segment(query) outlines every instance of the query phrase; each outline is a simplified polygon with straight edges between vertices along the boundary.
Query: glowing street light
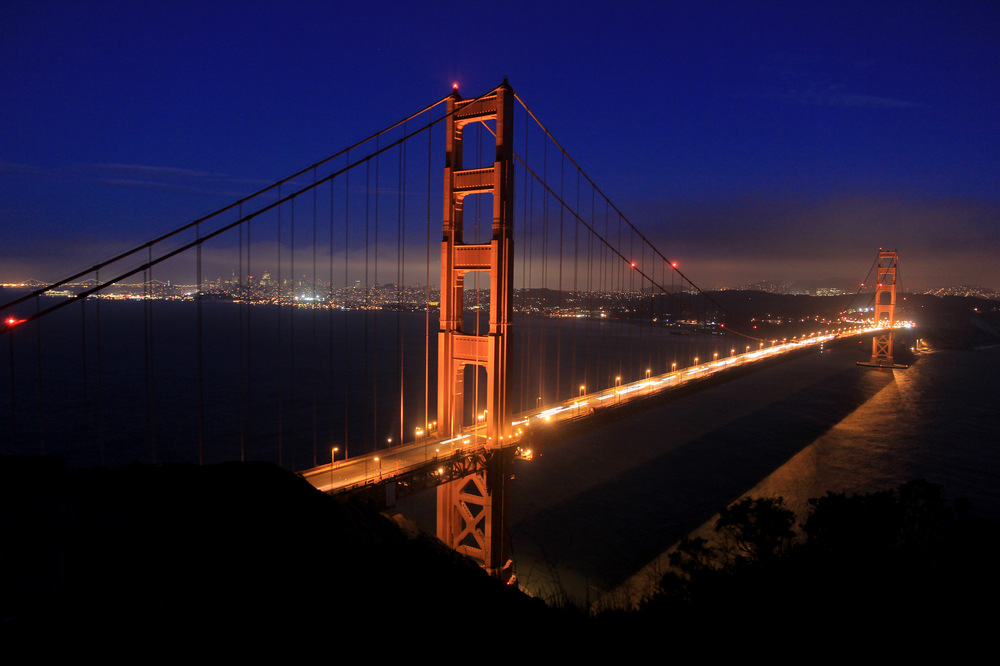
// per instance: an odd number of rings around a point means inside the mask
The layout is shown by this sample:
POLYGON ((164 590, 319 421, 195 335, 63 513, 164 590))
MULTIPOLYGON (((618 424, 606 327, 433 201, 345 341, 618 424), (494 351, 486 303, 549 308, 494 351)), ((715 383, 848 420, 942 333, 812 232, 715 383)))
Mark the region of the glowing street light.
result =
POLYGON ((579 395, 582 397, 584 395, 585 391, 585 385, 581 385, 579 395))

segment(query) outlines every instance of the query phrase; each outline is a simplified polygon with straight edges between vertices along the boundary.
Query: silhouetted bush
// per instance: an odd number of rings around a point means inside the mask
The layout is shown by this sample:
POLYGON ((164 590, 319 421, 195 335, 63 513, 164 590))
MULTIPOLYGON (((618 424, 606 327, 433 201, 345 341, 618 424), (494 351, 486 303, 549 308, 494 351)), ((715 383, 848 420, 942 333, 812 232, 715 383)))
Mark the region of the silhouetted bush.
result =
POLYGON ((972 517, 967 502, 959 500, 949 507, 939 486, 917 479, 892 490, 850 496, 832 493, 810 500, 811 509, 798 539, 793 539, 794 517, 779 498, 744 499, 720 511, 713 539, 682 539, 670 557, 670 569, 662 578, 657 592, 640 610, 643 624, 666 624, 692 635, 721 628, 757 636, 780 626, 793 633, 849 625, 890 628, 901 635, 930 639, 955 622, 973 625, 979 617, 974 600, 997 593, 995 569, 987 553, 995 553, 1000 541, 996 524, 972 517))

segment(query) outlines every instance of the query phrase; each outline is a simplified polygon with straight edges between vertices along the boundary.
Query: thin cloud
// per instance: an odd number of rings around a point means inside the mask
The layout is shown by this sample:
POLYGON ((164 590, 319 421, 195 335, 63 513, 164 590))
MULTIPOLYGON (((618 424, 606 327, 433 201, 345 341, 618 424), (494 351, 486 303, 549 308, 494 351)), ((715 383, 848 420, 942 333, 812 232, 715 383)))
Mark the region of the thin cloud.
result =
POLYGON ((888 97, 851 92, 846 86, 836 84, 823 87, 819 87, 803 90, 790 90, 780 94, 774 94, 766 96, 771 98, 811 105, 847 108, 907 108, 921 106, 916 103, 888 97))
MULTIPOLYGON (((759 67, 760 71, 765 78, 773 82, 760 94, 761 98, 805 105, 846 108, 871 109, 908 108, 923 106, 918 103, 889 96, 860 92, 849 84, 814 75, 810 63, 779 62, 759 67)), ((868 64, 855 63, 855 66, 867 68, 868 64)))
POLYGON ((16 175, 37 175, 45 172, 42 168, 24 164, 20 164, 0 161, 0 173, 16 175))
POLYGON ((246 194, 246 191, 233 189, 234 185, 248 185, 257 186, 270 184, 270 181, 236 178, 220 173, 207 172, 167 166, 112 163, 97 163, 79 166, 74 169, 89 179, 97 182, 128 187, 238 197, 246 194))

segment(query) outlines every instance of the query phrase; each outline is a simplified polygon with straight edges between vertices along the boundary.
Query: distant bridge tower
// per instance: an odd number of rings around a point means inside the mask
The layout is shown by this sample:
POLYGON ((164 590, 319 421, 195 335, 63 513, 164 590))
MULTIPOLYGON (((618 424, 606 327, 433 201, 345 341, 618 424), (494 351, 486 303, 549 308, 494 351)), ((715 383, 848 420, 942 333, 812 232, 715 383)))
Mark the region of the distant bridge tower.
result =
POLYGON ((877 265, 877 284, 875 293, 874 320, 874 325, 884 327, 888 330, 874 336, 872 355, 870 364, 880 366, 893 366, 893 333, 892 328, 895 324, 895 315, 898 253, 879 250, 877 265))
POLYGON ((506 402, 507 358, 507 335, 512 313, 513 277, 513 91, 505 82, 491 94, 475 100, 463 100, 456 91, 447 102, 446 155, 444 174, 444 204, 441 279, 437 421, 439 435, 445 439, 463 433, 465 409, 463 398, 466 366, 485 367, 487 390, 485 410, 485 450, 474 473, 438 487, 437 533, 442 542, 480 561, 491 574, 499 577, 508 559, 504 525, 507 478, 506 469, 511 453, 501 449, 502 440, 509 436, 510 422, 506 402), (465 273, 488 270, 490 282, 490 318, 488 335, 472 335, 463 330, 465 273), (463 129, 468 124, 495 120, 496 156, 492 167, 464 170, 462 160, 463 129), (492 240, 487 244, 467 244, 463 242, 463 204, 466 196, 492 194, 492 240))

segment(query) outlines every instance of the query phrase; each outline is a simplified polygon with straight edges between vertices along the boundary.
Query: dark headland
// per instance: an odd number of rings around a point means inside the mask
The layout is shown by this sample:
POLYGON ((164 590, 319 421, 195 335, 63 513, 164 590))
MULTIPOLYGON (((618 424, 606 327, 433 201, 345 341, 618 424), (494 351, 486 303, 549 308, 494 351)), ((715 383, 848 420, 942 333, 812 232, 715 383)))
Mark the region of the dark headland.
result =
MULTIPOLYGON (((996 526, 940 506, 951 522, 928 521, 933 549, 930 559, 915 561, 879 543, 869 576, 854 531, 847 529, 853 541, 836 559, 794 560, 787 569, 737 570, 731 584, 715 578, 705 589, 707 605, 696 598, 663 599, 641 611, 590 616, 577 609, 552 608, 488 577, 475 565, 409 525, 401 525, 363 505, 327 497, 293 474, 265 463, 232 463, 200 467, 135 465, 116 470, 65 471, 52 459, 0 459, 3 499, 2 592, 0 626, 7 643, 102 651, 140 645, 199 650, 224 646, 251 653, 262 641, 316 656, 339 653, 339 645, 380 644, 381 650, 425 641, 450 643, 469 631, 485 640, 492 631, 502 638, 504 649, 560 649, 575 655, 596 644, 677 642, 673 649, 696 652, 715 635, 765 640, 777 630, 784 641, 806 640, 822 628, 838 633, 857 622, 871 638, 876 620, 898 637, 927 629, 951 632, 954 621, 980 617, 974 600, 996 588, 990 563, 998 543, 996 526)), ((877 540, 872 522, 863 534, 877 540)), ((685 596, 698 586, 683 586, 685 596)))

